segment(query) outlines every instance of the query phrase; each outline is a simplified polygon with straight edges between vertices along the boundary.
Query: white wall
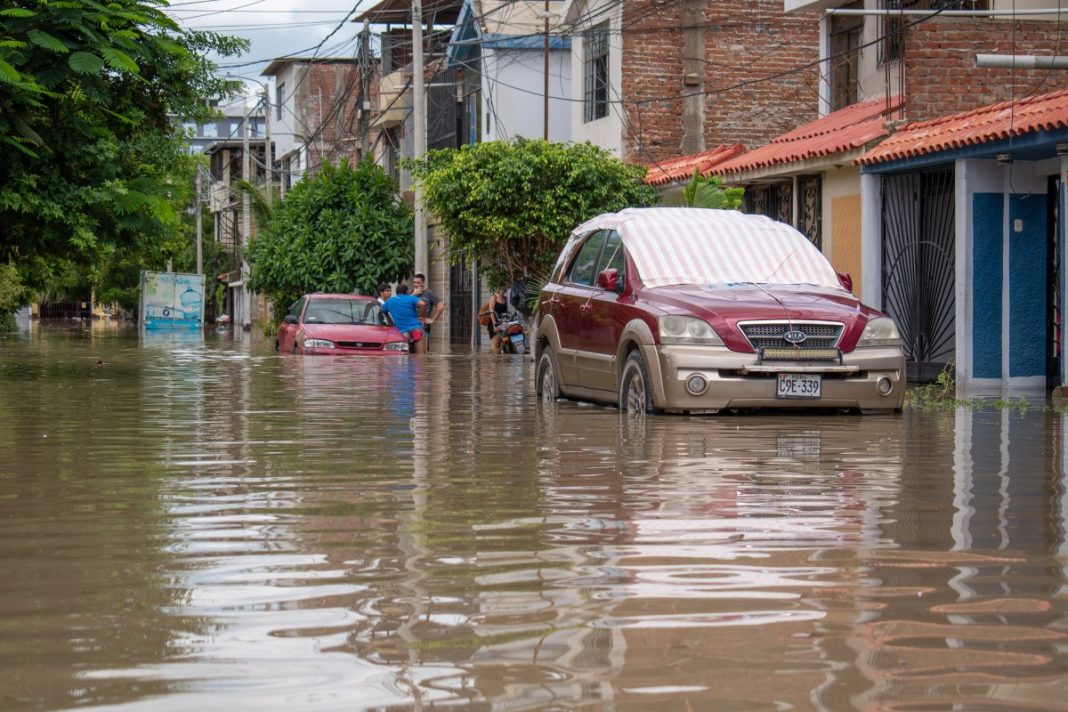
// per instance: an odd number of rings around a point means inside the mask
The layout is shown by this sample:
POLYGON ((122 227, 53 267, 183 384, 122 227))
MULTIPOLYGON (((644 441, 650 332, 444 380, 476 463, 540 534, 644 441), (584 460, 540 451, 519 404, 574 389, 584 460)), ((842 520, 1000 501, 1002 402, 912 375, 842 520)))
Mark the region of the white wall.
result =
POLYGON ((270 123, 272 138, 275 148, 275 155, 279 157, 283 156, 294 148, 295 142, 294 136, 295 130, 295 110, 293 96, 300 77, 296 71, 299 65, 291 64, 285 67, 276 75, 272 90, 270 123), (286 100, 281 112, 281 119, 278 118, 277 87, 284 82, 283 96, 286 100))
POLYGON ((572 37, 571 75, 574 79, 571 83, 571 137, 574 142, 588 141, 609 151, 618 157, 622 156, 622 149, 624 132, 623 107, 617 103, 610 104, 607 117, 588 123, 584 122, 583 104, 584 90, 584 47, 581 32, 605 21, 609 22, 609 99, 618 102, 622 85, 622 64, 623 36, 621 31, 622 17, 622 4, 615 0, 576 0, 569 10, 568 16, 576 20, 576 34, 572 37))
MULTIPOLYGON (((543 85, 544 57, 542 50, 486 49, 483 58, 482 92, 483 100, 483 140, 490 141, 517 137, 538 138, 543 137, 544 105, 543 85)), ((567 142, 571 137, 570 95, 571 89, 571 56, 567 51, 550 51, 549 64, 549 124, 549 140, 567 142)))

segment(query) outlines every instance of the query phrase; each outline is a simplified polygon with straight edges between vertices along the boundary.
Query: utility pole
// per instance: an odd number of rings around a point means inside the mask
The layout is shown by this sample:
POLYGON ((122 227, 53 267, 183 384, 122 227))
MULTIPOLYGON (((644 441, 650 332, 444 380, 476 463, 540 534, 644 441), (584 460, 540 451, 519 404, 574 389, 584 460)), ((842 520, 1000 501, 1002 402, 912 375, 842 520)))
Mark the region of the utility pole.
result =
POLYGON ((359 108, 360 154, 361 160, 366 159, 369 151, 369 120, 370 116, 369 85, 369 71, 371 66, 370 57, 370 38, 369 19, 365 19, 360 38, 360 60, 359 64, 361 75, 360 79, 361 83, 360 99, 361 103, 359 108))
MULTIPOLYGON (((422 24, 422 9, 421 0, 412 0, 413 84, 414 159, 421 160, 426 156, 426 118, 424 88, 424 70, 422 24)), ((428 270, 428 251, 426 218, 423 207, 423 197, 421 185, 417 181, 414 187, 414 210, 415 232, 414 241, 415 271, 425 274, 428 270)))
POLYGON ((270 128, 270 116, 272 108, 268 85, 265 81, 263 85, 264 91, 264 125, 265 147, 265 172, 266 194, 266 204, 271 207, 273 199, 273 185, 272 150, 270 128))
POLYGON ((543 129, 543 137, 547 142, 549 138, 549 88, 550 84, 549 79, 549 49, 550 45, 549 30, 549 0, 545 0, 544 5, 544 32, 543 65, 544 80, 543 87, 544 104, 543 129))
MULTIPOLYGON (((249 268, 245 255, 250 238, 250 197, 246 192, 242 192, 242 221, 240 258, 240 289, 239 293, 240 311, 240 326, 243 331, 251 330, 250 311, 250 295, 248 290, 249 268)), ((250 180, 251 166, 249 140, 250 135, 249 118, 249 107, 246 99, 244 110, 243 133, 243 148, 242 179, 246 181, 250 180)))
POLYGON ((196 258, 196 274, 203 274, 202 223, 202 187, 201 168, 198 164, 196 168, 195 181, 195 212, 196 258))

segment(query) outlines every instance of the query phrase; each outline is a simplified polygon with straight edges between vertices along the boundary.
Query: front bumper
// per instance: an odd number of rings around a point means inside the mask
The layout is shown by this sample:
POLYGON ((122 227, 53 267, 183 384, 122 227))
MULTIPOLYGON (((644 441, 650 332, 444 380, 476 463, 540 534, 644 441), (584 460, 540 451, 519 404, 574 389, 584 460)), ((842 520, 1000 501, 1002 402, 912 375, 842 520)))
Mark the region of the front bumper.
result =
POLYGON ((902 407, 905 389, 905 366, 903 353, 897 348, 864 348, 842 355, 841 361, 767 361, 760 363, 757 355, 735 352, 723 347, 668 345, 642 347, 653 389, 655 406, 668 411, 711 411, 733 408, 857 408, 863 410, 896 410, 902 407), (783 399, 775 397, 778 373, 797 373, 820 374, 822 383, 821 398, 783 399), (690 394, 685 383, 693 374, 700 374, 708 383, 707 389, 698 395, 690 394), (890 389, 885 395, 879 391, 880 381, 889 381, 890 389))
POLYGON ((344 348, 328 348, 314 347, 312 348, 303 348, 302 353, 305 355, 360 355, 369 356, 384 355, 388 356, 399 355, 407 356, 409 352, 397 350, 388 350, 380 348, 376 349, 344 348))

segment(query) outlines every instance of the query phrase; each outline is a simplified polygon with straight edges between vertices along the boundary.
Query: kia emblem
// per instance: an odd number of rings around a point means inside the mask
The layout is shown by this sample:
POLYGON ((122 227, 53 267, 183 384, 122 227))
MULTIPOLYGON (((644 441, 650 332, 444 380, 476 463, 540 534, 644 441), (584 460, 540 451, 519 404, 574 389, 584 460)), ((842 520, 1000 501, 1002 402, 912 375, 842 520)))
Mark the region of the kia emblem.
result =
POLYGON ((783 335, 783 339, 787 342, 794 345, 799 345, 807 340, 807 336, 803 331, 795 330, 788 330, 783 335))

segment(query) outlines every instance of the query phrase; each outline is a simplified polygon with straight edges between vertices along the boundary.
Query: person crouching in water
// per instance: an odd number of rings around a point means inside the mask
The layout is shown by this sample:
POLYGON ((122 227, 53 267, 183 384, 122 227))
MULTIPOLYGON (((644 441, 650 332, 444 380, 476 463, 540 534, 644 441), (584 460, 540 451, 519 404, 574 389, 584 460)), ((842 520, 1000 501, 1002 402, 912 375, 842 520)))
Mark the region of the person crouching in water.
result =
POLYGON ((426 353, 426 345, 421 321, 426 309, 426 301, 410 294, 408 286, 400 283, 397 287, 395 295, 385 300, 381 307, 381 311, 392 317, 394 324, 408 340, 410 352, 418 354, 426 353))

